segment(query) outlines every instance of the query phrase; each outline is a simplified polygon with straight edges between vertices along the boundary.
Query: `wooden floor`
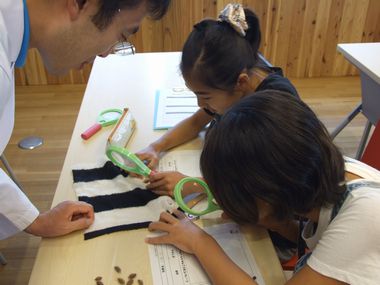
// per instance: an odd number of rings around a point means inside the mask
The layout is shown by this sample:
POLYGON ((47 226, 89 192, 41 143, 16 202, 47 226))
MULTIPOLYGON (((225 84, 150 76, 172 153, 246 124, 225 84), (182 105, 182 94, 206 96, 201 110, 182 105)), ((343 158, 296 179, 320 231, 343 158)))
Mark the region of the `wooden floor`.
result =
MULTIPOLYGON (((49 210, 72 132, 85 88, 85 85, 54 86, 20 87, 16 88, 16 123, 12 138, 6 150, 5 154, 22 184, 28 196, 41 211, 49 210), (22 150, 17 147, 18 140, 30 135, 37 135, 44 138, 44 146, 34 150, 22 150)), ((331 132, 341 119, 357 105, 360 100, 360 80, 356 77, 340 78, 302 79, 293 80, 303 100, 312 107, 331 132)), ((28 283, 40 239, 23 233, 21 233, 4 241, 0 241, 0 250, 8 260, 8 265, 0 268, 0 285, 23 285, 28 283)), ((336 138, 336 142, 345 155, 353 156, 360 139, 365 123, 365 118, 361 114, 336 138)))

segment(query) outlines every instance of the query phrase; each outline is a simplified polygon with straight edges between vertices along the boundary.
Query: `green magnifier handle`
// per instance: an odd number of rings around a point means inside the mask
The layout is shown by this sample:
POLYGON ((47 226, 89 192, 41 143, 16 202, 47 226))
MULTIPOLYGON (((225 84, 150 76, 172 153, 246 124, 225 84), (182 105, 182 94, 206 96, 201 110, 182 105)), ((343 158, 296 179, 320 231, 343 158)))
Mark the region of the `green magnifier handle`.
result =
POLYGON ((82 139, 87 140, 93 136, 96 133, 103 127, 104 127, 115 124, 121 116, 122 114, 122 110, 120 109, 108 109, 103 111, 98 115, 97 122, 86 130, 81 134, 82 139))

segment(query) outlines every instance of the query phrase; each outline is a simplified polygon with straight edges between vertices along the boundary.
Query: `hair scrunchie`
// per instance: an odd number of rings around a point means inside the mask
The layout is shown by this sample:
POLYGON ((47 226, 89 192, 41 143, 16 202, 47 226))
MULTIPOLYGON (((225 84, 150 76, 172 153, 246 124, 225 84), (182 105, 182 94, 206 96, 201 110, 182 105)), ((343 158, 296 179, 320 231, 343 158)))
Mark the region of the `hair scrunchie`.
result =
POLYGON ((248 25, 246 21, 245 14, 243 7, 241 4, 227 4, 224 9, 220 12, 218 19, 218 21, 224 22, 222 21, 224 21, 230 24, 241 36, 245 37, 246 33, 245 31, 248 29, 248 25))

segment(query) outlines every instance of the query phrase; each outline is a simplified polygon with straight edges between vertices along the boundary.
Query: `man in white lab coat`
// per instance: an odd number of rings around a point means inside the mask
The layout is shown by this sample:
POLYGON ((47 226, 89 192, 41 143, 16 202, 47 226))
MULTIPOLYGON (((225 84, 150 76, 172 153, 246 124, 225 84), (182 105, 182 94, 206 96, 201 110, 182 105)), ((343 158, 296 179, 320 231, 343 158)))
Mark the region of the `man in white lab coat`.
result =
MULTIPOLYGON (((157 19, 163 16, 167 10, 170 0, 21 0, 0 0, 0 154, 3 152, 10 138, 14 124, 14 84, 14 67, 24 65, 28 49, 33 47, 38 49, 49 72, 56 74, 62 74, 73 68, 80 68, 86 63, 92 62, 97 55, 106 56, 117 42, 126 40, 128 36, 136 32, 143 18, 148 14, 152 17, 157 19)), ((1 168, 0 170, 0 239, 4 239, 23 230, 34 235, 45 237, 60 236, 89 226, 93 222, 94 216, 92 206, 85 203, 75 201, 65 201, 45 213, 40 213, 23 193, 1 168)))

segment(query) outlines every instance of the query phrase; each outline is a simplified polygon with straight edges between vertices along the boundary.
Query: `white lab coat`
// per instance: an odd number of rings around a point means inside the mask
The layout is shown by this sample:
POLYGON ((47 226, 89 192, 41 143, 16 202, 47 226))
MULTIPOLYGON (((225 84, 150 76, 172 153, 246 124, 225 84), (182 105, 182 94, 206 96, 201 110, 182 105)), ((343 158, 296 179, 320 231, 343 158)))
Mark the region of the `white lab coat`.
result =
MULTIPOLYGON (((2 154, 10 138, 14 125, 15 86, 14 75, 14 64, 20 52, 24 30, 23 5, 22 0, 1 0, 0 3, 0 154, 2 154)), ((7 175, 1 168, 0 170, 0 239, 4 239, 17 233, 23 230, 35 220, 39 213, 38 211, 25 195, 11 179, 7 175)))

